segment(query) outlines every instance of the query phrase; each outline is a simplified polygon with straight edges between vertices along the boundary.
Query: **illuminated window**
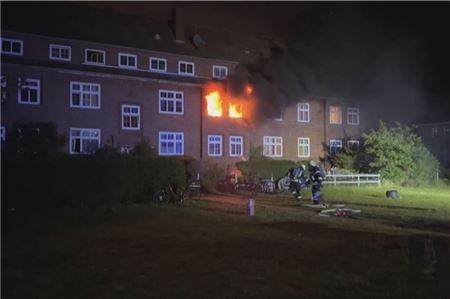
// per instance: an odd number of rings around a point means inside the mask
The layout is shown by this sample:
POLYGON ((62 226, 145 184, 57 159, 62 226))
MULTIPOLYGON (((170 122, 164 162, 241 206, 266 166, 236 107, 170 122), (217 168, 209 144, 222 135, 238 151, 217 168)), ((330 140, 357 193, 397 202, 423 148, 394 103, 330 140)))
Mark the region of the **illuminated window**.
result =
POLYGON ((159 113, 168 114, 183 114, 184 112, 184 93, 182 92, 173 91, 165 90, 159 90, 159 113))
POLYGON ((23 41, 19 40, 5 38, 1 38, 1 54, 18 55, 23 55, 23 41))
POLYGON ((176 132, 159 132, 159 155, 183 155, 184 153, 184 133, 176 132))
POLYGON ((167 70, 167 61, 166 59, 151 57, 149 59, 150 63, 149 61, 150 70, 152 71, 161 72, 166 72, 167 70))
POLYGON ((359 148, 359 141, 357 140, 348 140, 347 143, 348 150, 349 149, 353 151, 357 151, 359 148))
POLYGON ((89 83, 77 82, 70 82, 70 107, 84 108, 95 109, 100 109, 100 101, 101 91, 100 84, 89 83))
POLYGON ((122 129, 127 130, 139 130, 140 128, 140 106, 138 105, 122 105, 122 129))
POLYGON ((264 136, 263 139, 263 154, 268 157, 281 157, 283 156, 282 145, 282 137, 275 136, 264 136))
POLYGON ((358 125, 359 123, 359 108, 348 107, 347 110, 347 121, 348 125, 358 125))
POLYGON ((243 156, 243 137, 241 136, 230 136, 230 156, 234 157, 238 157, 243 156))
POLYGON ((137 57, 136 55, 123 53, 119 53, 118 56, 118 63, 119 67, 125 68, 136 69, 137 67, 137 57))
POLYGON ((36 79, 25 79, 23 80, 19 78, 18 83, 19 81, 18 96, 18 103, 22 104, 26 104, 39 105, 40 103, 40 80, 36 79))
POLYGON ((338 139, 331 139, 330 142, 330 154, 331 156, 335 156, 342 148, 342 140, 338 139))
POLYGON ((336 106, 330 105, 329 108, 329 120, 330 124, 341 124, 342 122, 342 110, 340 106, 336 106))
POLYGON ((100 129, 78 128, 70 128, 70 154, 86 154, 93 153, 99 149, 100 145, 100 129))
POLYGON ((71 61, 71 47, 62 45, 50 44, 49 47, 49 58, 53 60, 71 61))
POLYGON ((304 158, 310 157, 310 138, 307 138, 302 137, 298 138, 298 157, 303 158, 304 158))
POLYGON ((223 66, 213 65, 213 78, 216 79, 222 80, 225 79, 228 73, 228 68, 223 66))
POLYGON ((297 118, 298 122, 304 122, 308 123, 310 120, 310 107, 309 103, 298 103, 297 108, 297 118))
POLYGON ((186 75, 193 76, 194 74, 194 63, 190 62, 180 61, 178 63, 178 74, 182 75, 186 75))
POLYGON ((102 50, 90 49, 85 49, 85 63, 90 64, 101 64, 101 65, 105 64, 105 58, 106 52, 102 50))
POLYGON ((208 156, 222 156, 222 136, 218 135, 208 135, 208 156))

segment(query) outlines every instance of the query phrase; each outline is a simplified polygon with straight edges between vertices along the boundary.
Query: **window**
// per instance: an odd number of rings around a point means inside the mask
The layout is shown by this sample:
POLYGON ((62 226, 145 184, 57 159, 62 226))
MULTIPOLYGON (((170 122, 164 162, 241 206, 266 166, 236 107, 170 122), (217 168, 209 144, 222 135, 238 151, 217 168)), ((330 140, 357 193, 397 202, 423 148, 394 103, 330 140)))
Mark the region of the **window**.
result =
POLYGON ((446 135, 450 135, 450 127, 444 127, 444 134, 446 135))
POLYGON ((268 157, 281 157, 283 156, 282 151, 282 137, 264 136, 263 139, 263 154, 268 157))
POLYGON ((127 130, 140 130, 140 106, 138 105, 122 105, 122 129, 127 130))
POLYGON ((208 135, 208 156, 222 156, 222 136, 218 135, 208 135))
POLYGON ((243 137, 241 136, 230 136, 230 156, 233 157, 238 157, 243 156, 243 137))
POLYGON ((1 141, 5 141, 6 137, 6 131, 4 126, 1 126, 0 129, 0 139, 1 141))
POLYGON ((297 110, 297 118, 298 122, 304 122, 308 123, 310 120, 310 107, 309 103, 298 103, 297 110))
POLYGON ((135 69, 137 68, 137 57, 136 55, 121 53, 119 53, 118 58, 118 63, 119 67, 135 69))
POLYGON ((89 49, 85 49, 85 63, 90 64, 105 64, 105 51, 101 50, 89 49))
POLYGON ((3 103, 7 98, 7 78, 5 76, 1 76, 1 102, 3 103))
POLYGON ((353 151, 357 151, 359 148, 359 141, 357 140, 348 140, 347 143, 348 150, 349 149, 353 151))
POLYGON ((100 146, 100 129, 88 129, 74 128, 70 128, 70 153, 74 154, 75 153, 87 154, 96 152, 100 146))
POLYGON ((178 64, 178 73, 181 75, 188 75, 193 76, 194 74, 194 63, 182 61, 179 61, 178 64))
POLYGON ((432 137, 436 137, 439 133, 439 127, 432 127, 431 131, 432 137))
POLYGON ((330 155, 333 156, 337 154, 342 148, 342 140, 336 139, 331 139, 330 142, 330 155))
POLYGON ((303 158, 311 157, 310 156, 310 138, 299 137, 298 140, 298 157, 303 158))
POLYGON ((184 112, 184 94, 183 92, 179 92, 166 90, 160 90, 159 93, 159 113, 172 114, 183 114, 184 112))
POLYGON ((3 38, 1 40, 2 45, 1 50, 2 55, 3 54, 18 55, 23 55, 23 41, 19 40, 3 38))
POLYGON ((330 105, 329 108, 329 120, 330 124, 341 124, 342 122, 342 111, 340 106, 334 106, 330 105))
POLYGON ((160 58, 150 57, 150 63, 149 63, 151 72, 152 71, 161 72, 166 72, 167 70, 167 60, 165 59, 160 58))
POLYGON ((159 132, 159 155, 183 155, 184 153, 184 133, 174 132, 159 132))
POLYGON ((347 110, 347 121, 348 125, 358 125, 359 123, 359 108, 348 107, 347 110))
POLYGON ((36 79, 25 79, 23 80, 19 78, 18 81, 19 88, 18 89, 18 103, 23 104, 28 104, 39 105, 40 103, 40 80, 36 79))
POLYGON ((89 83, 75 82, 70 82, 70 107, 86 108, 95 109, 100 109, 100 101, 101 89, 100 84, 89 83))
POLYGON ((222 80, 225 79, 228 73, 228 68, 223 66, 221 66, 213 65, 213 78, 216 79, 222 80))
POLYGON ((49 47, 49 58, 53 60, 71 61, 71 47, 62 45, 50 44, 49 47))

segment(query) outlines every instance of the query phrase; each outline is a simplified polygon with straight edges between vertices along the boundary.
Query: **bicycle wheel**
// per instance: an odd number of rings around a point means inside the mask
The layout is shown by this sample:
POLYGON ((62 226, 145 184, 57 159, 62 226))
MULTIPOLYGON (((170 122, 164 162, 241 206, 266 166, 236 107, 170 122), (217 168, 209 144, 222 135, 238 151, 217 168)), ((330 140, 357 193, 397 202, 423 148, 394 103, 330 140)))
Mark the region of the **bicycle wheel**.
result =
POLYGON ((163 203, 167 203, 169 200, 169 195, 165 189, 161 189, 154 193, 153 198, 154 201, 159 205, 163 203))

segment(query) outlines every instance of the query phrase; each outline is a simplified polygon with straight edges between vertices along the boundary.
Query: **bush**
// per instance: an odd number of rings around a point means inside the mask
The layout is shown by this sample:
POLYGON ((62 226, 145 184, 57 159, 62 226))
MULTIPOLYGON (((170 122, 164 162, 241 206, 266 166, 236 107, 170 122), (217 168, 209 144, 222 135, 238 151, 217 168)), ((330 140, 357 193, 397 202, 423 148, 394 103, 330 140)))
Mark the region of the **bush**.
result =
MULTIPOLYGON (((237 168, 245 175, 251 175, 263 178, 269 178, 273 176, 274 180, 275 179, 285 176, 288 170, 298 165, 296 162, 288 160, 268 160, 266 161, 242 161, 236 163, 237 168)), ((305 166, 307 169, 307 163, 305 160, 305 166)))
POLYGON ((217 186, 219 181, 225 178, 226 174, 226 169, 218 164, 208 161, 202 161, 199 168, 200 170, 200 177, 202 188, 207 192, 212 192, 217 191, 217 186))
POLYGON ((175 159, 143 159, 120 155, 98 154, 89 156, 81 155, 74 156, 66 155, 56 158, 22 159, 3 159, 2 168, 3 174, 2 178, 3 188, 3 202, 9 207, 23 206, 28 207, 75 207, 108 205, 129 202, 147 202, 151 200, 154 192, 169 183, 175 188, 181 188, 185 186, 185 169, 183 163, 175 159))

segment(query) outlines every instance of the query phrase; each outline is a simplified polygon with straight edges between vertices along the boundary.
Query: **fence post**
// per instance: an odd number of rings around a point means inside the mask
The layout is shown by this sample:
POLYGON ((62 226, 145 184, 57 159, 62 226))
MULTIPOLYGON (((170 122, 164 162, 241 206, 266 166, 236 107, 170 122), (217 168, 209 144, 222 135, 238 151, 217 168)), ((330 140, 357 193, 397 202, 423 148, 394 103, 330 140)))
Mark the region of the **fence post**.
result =
POLYGON ((360 186, 360 176, 358 173, 357 177, 357 181, 358 183, 357 182, 359 188, 360 186))
POLYGON ((334 186, 336 186, 337 185, 336 180, 336 175, 333 175, 334 181, 334 186))

